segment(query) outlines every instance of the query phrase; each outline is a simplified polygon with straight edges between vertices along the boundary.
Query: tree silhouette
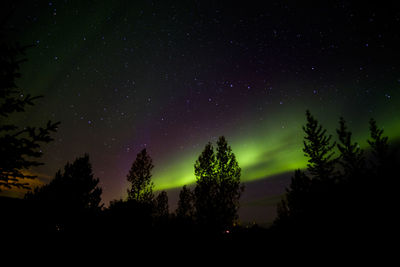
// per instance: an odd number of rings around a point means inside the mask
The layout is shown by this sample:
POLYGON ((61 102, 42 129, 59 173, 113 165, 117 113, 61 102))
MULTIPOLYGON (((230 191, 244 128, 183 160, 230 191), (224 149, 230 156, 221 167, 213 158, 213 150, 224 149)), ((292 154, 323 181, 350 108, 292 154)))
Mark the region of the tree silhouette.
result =
POLYGON ((293 178, 292 176, 290 187, 286 189, 286 195, 284 199, 282 199, 277 208, 277 223, 282 223, 286 224, 289 223, 289 220, 300 220, 309 211, 306 209, 310 209, 311 202, 310 195, 312 188, 311 183, 311 179, 302 171, 299 169, 295 171, 293 178))
POLYGON ((105 228, 104 229, 107 234, 111 234, 111 236, 118 236, 122 237, 135 238, 137 242, 146 238, 153 226, 156 218, 154 202, 139 202, 132 199, 124 200, 123 199, 111 201, 109 207, 103 211, 105 228))
POLYGON ((232 226, 237 218, 237 213, 239 205, 239 198, 244 188, 240 183, 240 178, 241 170, 233 152, 222 135, 217 142, 217 153, 215 154, 211 143, 208 143, 196 162, 195 167, 196 184, 195 191, 195 204, 196 220, 201 225, 219 231, 226 229, 232 226))
MULTIPOLYGON (((307 229, 314 228, 316 229, 322 226, 326 226, 325 223, 334 216, 332 208, 335 204, 335 198, 334 197, 336 188, 334 178, 338 177, 334 174, 336 159, 332 159, 335 143, 330 145, 331 135, 327 136, 326 131, 312 115, 307 109, 306 114, 306 125, 302 128, 305 133, 303 151, 308 158, 307 171, 311 176, 300 170, 296 170, 290 184, 285 197, 278 206, 278 216, 274 224, 281 226, 289 225, 293 228, 300 228, 307 229)), ((344 139, 349 138, 345 128, 344 120, 341 120, 341 133, 347 135, 344 139)))
POLYGON ((390 149, 387 136, 384 136, 384 130, 379 128, 375 120, 371 118, 369 122, 370 135, 370 139, 367 141, 371 149, 371 158, 369 162, 371 167, 368 171, 369 185, 365 190, 365 194, 369 196, 374 195, 376 199, 369 198, 364 205, 364 210, 365 218, 368 218, 375 227, 379 227, 381 234, 385 233, 389 237, 393 232, 397 230, 396 216, 394 210, 397 210, 397 187, 399 158, 396 158, 396 150, 390 149), (377 210, 375 218, 371 218, 370 213, 370 209, 377 210))
POLYGON ((216 172, 218 183, 219 194, 218 194, 220 206, 221 225, 225 227, 231 227, 233 222, 235 222, 238 218, 237 214, 239 206, 239 201, 241 194, 244 190, 244 185, 240 184, 241 169, 231 148, 228 144, 224 136, 221 136, 217 142, 216 167, 216 172))
POLYGON ((207 225, 212 224, 210 221, 215 219, 218 215, 217 210, 217 190, 218 190, 216 177, 215 172, 215 167, 216 161, 215 157, 214 150, 211 143, 208 143, 205 147, 203 151, 195 163, 195 167, 196 186, 194 192, 195 197, 195 201, 196 219, 199 224, 204 226, 207 225))
POLYGON ((151 172, 154 167, 151 157, 147 153, 146 149, 143 149, 139 154, 138 152, 136 159, 133 163, 129 172, 127 176, 127 180, 131 183, 131 187, 128 190, 128 200, 132 200, 138 202, 149 202, 153 201, 154 197, 153 192, 154 185, 151 179, 152 175, 151 172))
POLYGON ((395 188, 393 176, 395 168, 395 156, 389 153, 388 138, 383 136, 383 130, 377 127, 375 120, 370 120, 370 129, 371 137, 368 141, 371 153, 366 155, 373 160, 366 162, 363 151, 359 148, 358 144, 352 141, 352 134, 347 128, 345 120, 340 118, 339 122, 337 147, 340 153, 337 159, 331 159, 333 152, 331 152, 332 146, 329 141, 331 136, 327 137, 325 131, 311 115, 307 110, 307 124, 303 129, 306 133, 304 144, 305 155, 309 157, 308 172, 314 176, 309 176, 301 170, 296 170, 284 199, 279 203, 277 209, 278 215, 274 223, 275 229, 281 229, 280 233, 297 236, 319 238, 342 240, 346 238, 351 238, 356 241, 361 240, 367 236, 371 238, 382 236, 382 232, 389 235, 396 226, 390 223, 393 219, 395 188), (335 172, 335 168, 339 168, 342 172, 335 172))
POLYGON ((316 178, 321 180, 328 179, 332 177, 334 171, 335 161, 332 157, 334 153, 333 149, 336 143, 330 144, 330 141, 332 137, 331 135, 327 136, 326 131, 311 114, 307 109, 306 114, 307 124, 302 128, 306 135, 304 138, 304 146, 303 151, 308 158, 309 158, 307 167, 309 172, 316 178))
POLYGON ((35 188, 35 190, 26 194, 25 199, 35 202, 39 207, 44 208, 45 216, 50 216, 50 220, 55 224, 58 229, 68 227, 72 224, 75 224, 74 220, 78 220, 84 216, 90 216, 100 211, 102 206, 100 205, 101 199, 102 189, 98 187, 99 179, 95 179, 92 171, 92 167, 89 161, 89 155, 85 154, 83 157, 79 157, 72 163, 67 163, 64 168, 64 173, 60 170, 56 173, 54 178, 49 184, 35 188))
POLYGON ((165 220, 168 219, 169 213, 168 197, 167 192, 163 190, 163 191, 160 192, 155 199, 155 214, 157 218, 161 220, 165 220))
POLYGON ((178 206, 176 211, 176 215, 178 219, 183 220, 189 220, 193 219, 194 213, 194 194, 185 184, 179 194, 178 206))
POLYGON ((343 117, 340 117, 339 124, 339 129, 337 129, 337 132, 339 140, 337 147, 340 152, 339 163, 342 167, 344 172, 344 178, 347 179, 350 177, 360 176, 365 169, 365 160, 363 155, 363 151, 362 151, 357 143, 353 144, 351 139, 352 133, 349 131, 347 129, 346 123, 343 117))
POLYGON ((23 179, 31 179, 37 176, 27 174, 23 171, 33 167, 43 165, 38 160, 42 155, 40 148, 42 143, 47 143, 53 140, 49 134, 56 131, 59 123, 54 123, 48 121, 45 127, 32 127, 30 126, 20 127, 11 122, 10 116, 16 113, 25 112, 27 107, 34 105, 34 101, 42 96, 33 96, 24 93, 21 89, 17 87, 15 80, 21 76, 19 70, 20 64, 26 60, 19 57, 24 56, 27 46, 22 46, 17 43, 10 44, 6 42, 5 30, 0 28, 0 187, 10 188, 15 187, 29 189, 29 183, 23 181, 23 179))
POLYGON ((370 134, 371 139, 367 141, 371 147, 372 153, 375 158, 376 163, 380 169, 384 167, 388 160, 388 137, 384 136, 383 135, 383 130, 378 128, 375 120, 371 118, 369 122, 370 134))
POLYGON ((145 240, 151 232, 156 223, 163 222, 168 216, 168 198, 166 192, 162 191, 155 200, 153 192, 154 185, 151 179, 152 175, 151 172, 154 167, 151 157, 147 153, 146 149, 142 149, 137 155, 131 167, 127 176, 127 181, 131 183, 127 191, 128 195, 126 200, 119 200, 111 201, 109 207, 104 210, 104 222, 108 231, 111 236, 118 236, 122 235, 131 238, 135 238, 137 242, 145 240))

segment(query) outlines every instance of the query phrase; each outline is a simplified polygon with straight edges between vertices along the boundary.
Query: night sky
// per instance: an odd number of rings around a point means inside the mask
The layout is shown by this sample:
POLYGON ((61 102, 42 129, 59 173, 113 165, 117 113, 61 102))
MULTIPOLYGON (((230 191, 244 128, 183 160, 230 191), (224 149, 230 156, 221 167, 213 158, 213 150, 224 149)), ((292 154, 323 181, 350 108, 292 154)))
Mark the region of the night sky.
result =
POLYGON ((48 182, 57 170, 86 152, 90 155, 96 177, 100 178, 104 203, 126 196, 126 175, 138 152, 146 147, 154 162, 153 180, 157 189, 171 189, 171 199, 178 192, 176 188, 194 182, 194 163, 208 141, 214 142, 224 134, 237 157, 247 189, 243 199, 242 220, 270 220, 267 214, 283 191, 294 169, 305 167, 306 159, 301 151, 306 108, 334 135, 340 116, 344 116, 357 141, 365 148, 368 135, 368 119, 373 116, 392 141, 400 137, 400 6, 378 1, 374 4, 365 3, 361 6, 350 1, 322 1, 317 5, 309 5, 295 1, 267 1, 262 5, 248 1, 235 4, 231 1, 4 1, 2 5, 14 8, 7 25, 18 30, 14 37, 22 44, 32 44, 26 55, 28 61, 21 66, 22 77, 16 83, 28 93, 46 96, 24 114, 13 117, 14 122, 23 125, 44 125, 47 120, 62 121, 54 141, 43 147, 43 166, 31 171, 39 175, 37 182, 48 182))

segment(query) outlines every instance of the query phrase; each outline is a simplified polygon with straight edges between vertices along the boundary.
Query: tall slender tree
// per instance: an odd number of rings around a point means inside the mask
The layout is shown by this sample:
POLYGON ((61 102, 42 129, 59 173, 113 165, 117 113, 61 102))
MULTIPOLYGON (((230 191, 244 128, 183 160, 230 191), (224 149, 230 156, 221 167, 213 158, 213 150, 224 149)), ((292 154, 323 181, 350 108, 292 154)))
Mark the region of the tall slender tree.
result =
POLYGON ((320 180, 325 180, 333 177, 336 160, 332 158, 334 154, 333 149, 335 146, 335 142, 331 143, 332 136, 326 134, 326 130, 319 123, 311 114, 308 109, 306 112, 306 118, 307 122, 303 129, 306 135, 304 138, 304 146, 303 151, 308 158, 308 163, 307 167, 311 175, 320 180))
POLYGON ((322 213, 324 208, 329 208, 325 205, 330 202, 330 192, 333 184, 334 171, 336 160, 332 159, 335 143, 331 144, 330 142, 332 135, 327 136, 326 131, 312 115, 308 109, 306 112, 306 125, 302 127, 306 135, 303 142, 304 146, 303 151, 308 158, 307 170, 311 176, 308 175, 300 169, 296 170, 292 178, 290 186, 286 190, 286 196, 278 206, 278 216, 275 223, 279 225, 286 224, 289 222, 296 222, 296 226, 300 225, 305 226, 312 223, 316 223, 322 213))
POLYGON ((378 168, 382 168, 386 164, 388 160, 389 152, 388 138, 387 136, 383 136, 383 129, 379 129, 377 126, 376 122, 372 117, 369 122, 370 135, 371 139, 367 141, 371 147, 372 153, 374 156, 378 165, 378 168))
POLYGON ((344 173, 344 177, 345 179, 350 177, 359 176, 365 168, 365 160, 363 156, 363 151, 356 142, 352 144, 352 134, 347 128, 346 123, 343 117, 340 117, 339 124, 339 129, 337 129, 337 133, 339 138, 339 142, 337 145, 338 150, 340 151, 339 162, 343 169, 344 173))
POLYGON ((398 193, 397 186, 399 174, 398 173, 398 166, 400 162, 398 147, 389 147, 388 137, 383 135, 385 130, 378 128, 376 121, 371 118, 369 122, 370 138, 367 142, 369 143, 373 157, 371 158, 370 165, 369 181, 370 187, 365 191, 370 197, 373 193, 375 197, 373 202, 371 198, 367 199, 367 204, 365 209, 365 214, 370 214, 371 209, 377 211, 377 215, 371 219, 371 225, 380 230, 379 235, 385 235, 389 236, 398 229, 396 211, 398 208, 398 193))
POLYGON ((131 183, 131 187, 128 190, 128 200, 132 200, 139 203, 144 202, 149 202, 153 201, 154 197, 153 190, 154 184, 151 180, 152 175, 151 172, 154 167, 151 157, 148 154, 146 149, 144 149, 139 153, 138 153, 136 158, 132 165, 130 170, 127 176, 127 180, 131 183))

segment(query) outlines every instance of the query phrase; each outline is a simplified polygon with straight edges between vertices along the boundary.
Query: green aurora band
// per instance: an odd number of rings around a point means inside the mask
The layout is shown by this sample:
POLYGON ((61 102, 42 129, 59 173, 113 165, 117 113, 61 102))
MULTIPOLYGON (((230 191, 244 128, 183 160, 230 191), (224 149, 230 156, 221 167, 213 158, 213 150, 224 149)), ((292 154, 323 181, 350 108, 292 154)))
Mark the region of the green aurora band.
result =
MULTIPOLYGON (((17 29, 23 29, 17 38, 21 44, 35 44, 27 53, 28 62, 21 65, 22 78, 16 83, 33 95, 45 95, 28 113, 13 117, 13 122, 23 125, 42 125, 46 118, 62 122, 55 141, 44 148, 44 166, 38 170, 44 182, 48 182, 60 167, 86 151, 92 158, 95 173, 103 182, 107 201, 126 193, 127 183, 125 177, 142 143, 147 142, 155 166, 153 176, 156 190, 172 189, 195 183, 194 164, 207 142, 215 143, 218 136, 225 135, 236 156, 242 171, 242 182, 258 181, 306 167, 307 161, 302 150, 304 137, 302 127, 305 123, 305 112, 308 108, 335 140, 339 117, 345 118, 356 142, 364 149, 369 148, 366 141, 369 137, 368 121, 372 116, 392 142, 400 139, 400 80, 397 73, 397 49, 392 49, 394 62, 376 63, 367 59, 362 51, 373 48, 372 40, 368 48, 363 45, 359 56, 349 57, 356 50, 350 49, 348 54, 321 57, 320 76, 308 74, 309 66, 319 63, 316 57, 304 55, 304 61, 292 61, 292 57, 303 58, 302 51, 293 50, 291 45, 278 42, 271 34, 269 57, 250 49, 249 58, 267 61, 272 57, 270 63, 236 72, 231 70, 232 59, 226 56, 238 53, 228 41, 245 36, 239 33, 223 41, 213 40, 233 27, 224 28, 208 23, 214 21, 207 16, 204 23, 210 27, 192 28, 199 31, 199 36, 206 37, 210 30, 212 35, 203 42, 186 40, 194 21, 185 8, 180 8, 180 14, 187 16, 176 22, 153 17, 153 7, 148 3, 142 8, 139 0, 121 3, 101 1, 94 7, 91 2, 83 1, 73 8, 65 1, 65 9, 46 2, 40 3, 41 9, 36 8, 37 22, 26 19, 34 17, 29 10, 18 10, 14 23, 17 29), (155 151, 163 144, 161 131, 168 128, 157 124, 165 116, 176 119, 169 134, 167 152, 155 151), (209 96, 233 107, 222 111, 222 120, 218 109, 209 111, 209 96), (224 81, 235 83, 235 87, 220 95, 216 91, 224 81), (206 130, 195 131, 206 123, 196 117, 205 110, 210 112, 202 115, 211 121, 206 130), (189 119, 184 116, 186 99, 195 105, 189 119), (283 73, 277 63, 281 63, 283 68, 301 63, 291 71, 283 73), (270 94, 265 93, 263 79, 274 88, 270 94), (255 70, 268 68, 271 63, 273 72, 261 71, 260 76, 254 74, 255 70), (242 94, 249 83, 252 91, 248 96, 242 94), (203 80, 203 85, 197 86, 193 78, 203 80), (358 73, 359 66, 363 66, 363 75, 358 73), (293 70, 300 70, 300 76, 294 75, 293 70), (169 41, 177 43, 169 48, 169 41), (126 150, 128 144, 131 149, 129 155, 126 150), (375 77, 374 69, 381 70, 375 77), (318 89, 318 94, 313 94, 313 89, 318 89), (185 126, 185 119, 192 120, 185 126), (262 115, 257 107, 263 107, 262 115), (57 7, 57 16, 52 14, 57 7), (339 62, 330 62, 337 57, 339 62), (199 89, 202 95, 194 94, 199 89), (204 45, 205 49, 199 49, 199 45, 204 45), (169 72, 168 82, 164 79, 169 72), (146 134, 155 136, 147 139, 146 134), (129 69, 123 66, 129 62, 129 69), (125 88, 128 79, 131 83, 125 88), (184 52, 185 58, 179 57, 184 52), (151 98, 151 106, 147 100, 151 98)), ((160 12, 168 19, 172 9, 163 9, 161 3, 168 5, 168 1, 160 1, 160 12)), ((249 40, 243 40, 250 48, 261 47, 260 43, 249 40)), ((329 36, 335 41, 342 41, 344 47, 351 40, 337 40, 335 35, 329 36)), ((315 40, 304 34, 304 42, 311 43, 315 40)), ((264 28, 259 28, 256 37, 265 35, 264 28)), ((360 29, 371 30, 369 22, 367 27, 360 29)), ((388 42, 385 50, 392 48, 388 42)), ((31 1, 33 9, 37 2, 31 1)), ((308 25, 304 32, 309 32, 308 25)))
MULTIPOLYGON (((258 123, 256 126, 249 124, 245 127, 246 133, 242 131, 230 131, 231 135, 227 135, 228 141, 234 152, 242 169, 242 182, 248 182, 255 181, 286 173, 292 172, 296 169, 304 169, 307 164, 307 159, 302 151, 304 134, 302 128, 305 123, 305 114, 306 106, 299 105, 290 112, 293 116, 280 112, 281 116, 274 115, 271 120, 258 123)), ((336 131, 340 115, 344 114, 349 129, 353 134, 353 142, 357 142, 362 149, 368 149, 369 129, 368 121, 372 117, 376 119, 379 127, 384 129, 384 134, 389 137, 389 141, 400 140, 400 114, 397 110, 397 103, 391 103, 384 109, 377 110, 373 116, 357 114, 357 112, 345 114, 345 107, 329 107, 315 106, 311 111, 327 131, 327 134, 332 134, 332 141, 337 140, 336 131), (331 110, 330 114, 319 116, 314 114, 324 114, 322 110, 331 110)), ((204 145, 194 149, 189 149, 176 155, 159 167, 155 165, 154 174, 155 186, 157 190, 164 190, 176 188, 195 183, 194 170, 194 164, 208 140, 204 140, 204 145)), ((383 102, 377 105, 384 105, 383 102)))

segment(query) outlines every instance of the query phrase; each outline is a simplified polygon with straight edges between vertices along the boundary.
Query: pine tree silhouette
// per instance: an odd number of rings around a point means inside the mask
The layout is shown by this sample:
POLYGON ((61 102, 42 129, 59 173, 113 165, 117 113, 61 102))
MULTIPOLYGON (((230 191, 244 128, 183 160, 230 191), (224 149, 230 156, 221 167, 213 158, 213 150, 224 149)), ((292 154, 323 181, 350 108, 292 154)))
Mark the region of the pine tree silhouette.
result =
POLYGON ((352 143, 351 137, 352 133, 349 131, 347 129, 346 123, 343 117, 340 117, 339 125, 339 129, 337 129, 337 132, 339 140, 337 147, 340 152, 339 162, 343 169, 345 178, 360 176, 365 169, 365 160, 363 154, 363 149, 362 151, 357 143, 352 143))
POLYGON ((383 135, 383 130, 378 128, 375 120, 371 118, 369 122, 371 140, 367 140, 371 148, 373 156, 374 155, 376 163, 372 162, 374 163, 372 164, 377 164, 379 169, 385 168, 384 167, 388 161, 389 154, 388 153, 388 137, 384 136, 383 135))
POLYGON ((306 135, 304 139, 304 146, 303 151, 308 158, 308 170, 313 177, 321 180, 332 178, 334 170, 335 160, 331 158, 334 154, 333 149, 335 146, 335 142, 331 145, 331 135, 326 136, 326 131, 311 114, 308 109, 306 112, 306 118, 307 122, 303 129, 306 135))
POLYGON ((370 119, 370 128, 371 138, 368 142, 372 153, 372 159, 368 167, 363 152, 357 144, 351 140, 352 134, 347 128, 345 120, 340 118, 337 132, 339 141, 337 147, 340 153, 337 159, 332 159, 333 154, 330 142, 331 136, 327 136, 326 132, 307 110, 307 124, 303 129, 306 133, 304 144, 305 155, 309 157, 308 172, 307 174, 300 170, 296 170, 284 199, 279 203, 277 209, 278 215, 274 223, 274 229, 278 229, 280 233, 293 240, 300 237, 315 240, 329 242, 333 240, 345 240, 349 242, 367 242, 373 238, 379 238, 384 234, 388 237, 397 226, 391 223, 393 219, 395 188, 393 176, 395 168, 394 157, 389 153, 388 138, 383 136, 383 130, 377 127, 375 120, 370 119), (341 167, 341 172, 335 172, 336 167, 341 167))
POLYGON ((16 113, 25 112, 28 106, 33 106, 35 101, 42 96, 32 96, 23 92, 16 84, 16 81, 21 75, 19 71, 20 64, 26 60, 19 57, 24 56, 27 46, 23 47, 17 43, 10 44, 6 42, 5 29, 1 28, 0 31, 0 190, 3 188, 11 189, 13 187, 29 189, 29 184, 23 179, 33 179, 37 176, 27 174, 25 171, 32 167, 43 165, 38 159, 42 156, 40 145, 54 141, 50 134, 56 132, 59 122, 55 123, 48 121, 45 127, 33 127, 29 126, 23 127, 19 127, 12 123, 12 115, 16 113))

